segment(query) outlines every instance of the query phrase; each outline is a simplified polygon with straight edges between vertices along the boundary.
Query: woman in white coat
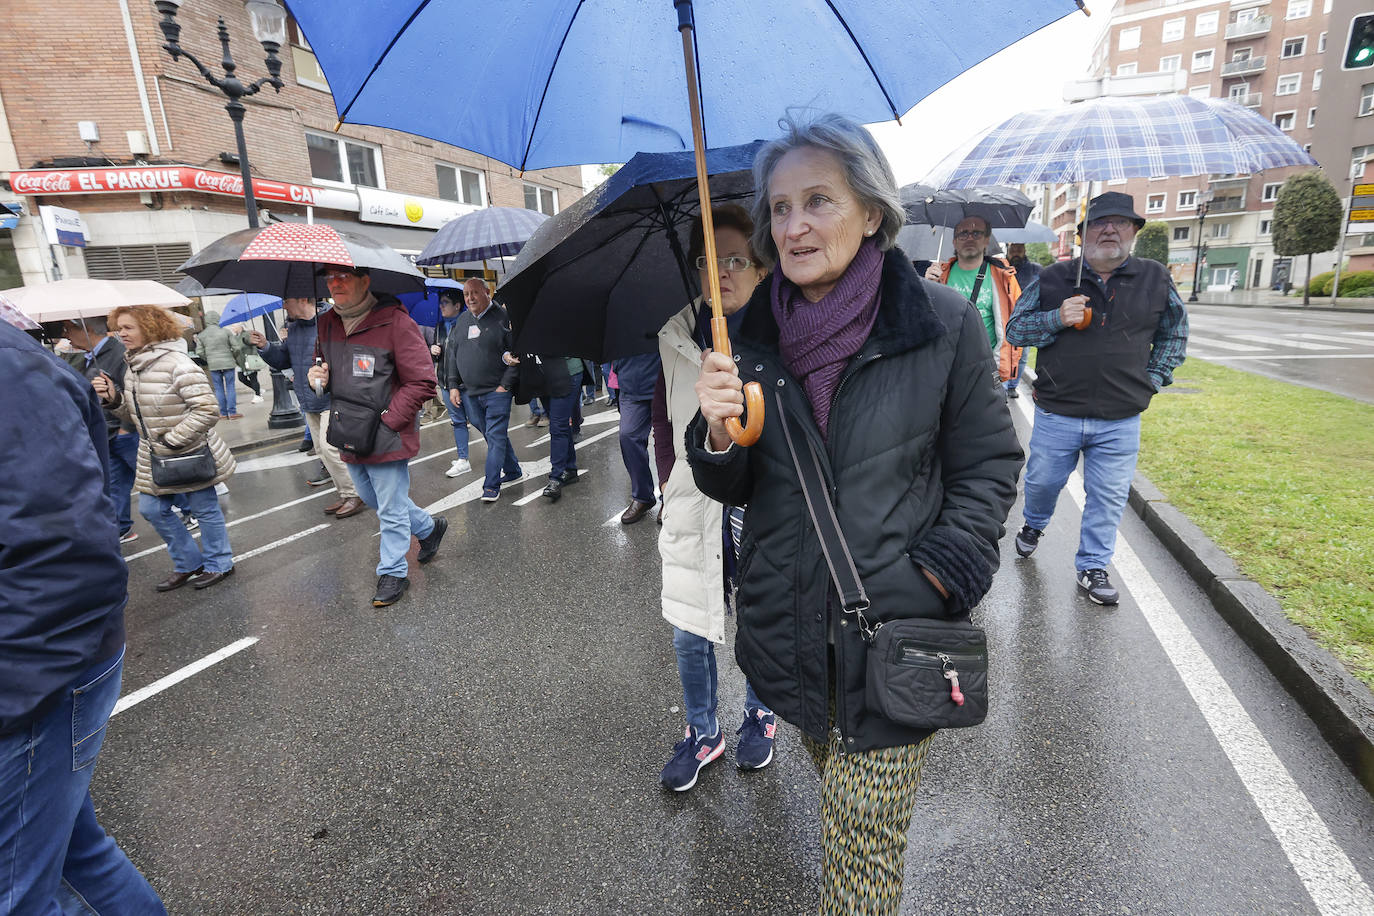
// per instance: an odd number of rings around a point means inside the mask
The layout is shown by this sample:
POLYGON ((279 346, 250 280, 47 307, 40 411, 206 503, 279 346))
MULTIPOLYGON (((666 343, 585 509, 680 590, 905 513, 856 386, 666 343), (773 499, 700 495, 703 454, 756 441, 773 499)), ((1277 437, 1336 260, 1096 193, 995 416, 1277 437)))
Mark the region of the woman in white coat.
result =
MULTIPOLYGON (((674 746, 672 757, 659 775, 662 786, 677 792, 693 788, 701 769, 723 754, 726 741, 717 716, 717 675, 715 645, 724 642, 726 607, 734 574, 742 512, 713 501, 698 490, 685 457, 683 434, 700 407, 694 387, 699 376, 703 349, 709 346, 710 307, 700 297, 667 322, 658 335, 662 360, 661 397, 655 398, 655 440, 662 446, 672 443, 672 458, 659 460, 663 504, 659 545, 663 563, 662 614, 672 626, 687 719, 686 736, 674 746), (663 473, 669 460, 672 471, 663 473)), ((732 330, 743 316, 742 310, 767 270, 750 245, 753 223, 743 207, 717 204, 712 211, 718 264, 706 264, 702 223, 699 218, 693 223, 687 260, 698 269, 701 289, 708 289, 708 269, 719 270, 723 311, 732 330)), ((776 718, 746 683, 744 720, 737 732, 736 762, 743 769, 758 769, 771 763, 776 718)))

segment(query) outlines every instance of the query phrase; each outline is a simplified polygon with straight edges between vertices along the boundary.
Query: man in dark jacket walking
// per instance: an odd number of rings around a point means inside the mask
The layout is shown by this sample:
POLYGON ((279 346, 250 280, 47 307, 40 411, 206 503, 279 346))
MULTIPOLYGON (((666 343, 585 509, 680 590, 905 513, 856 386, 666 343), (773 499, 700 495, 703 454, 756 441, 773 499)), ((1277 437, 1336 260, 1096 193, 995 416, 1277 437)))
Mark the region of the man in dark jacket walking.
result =
POLYGON ((1036 410, 1024 487, 1024 524, 1014 542, 1022 558, 1032 555, 1054 512, 1058 497, 1082 454, 1085 501, 1075 565, 1078 584, 1095 604, 1114 605, 1120 599, 1105 570, 1112 560, 1117 530, 1133 478, 1140 441, 1140 417, 1154 395, 1172 382, 1172 371, 1184 361, 1188 328, 1186 311, 1167 270, 1157 262, 1130 257, 1131 244, 1145 220, 1135 213, 1130 195, 1109 191, 1092 199, 1081 229, 1085 262, 1078 282, 1079 259, 1050 265, 1022 295, 1007 327, 1007 337, 1014 345, 1039 347, 1037 373, 1033 388, 1036 410))
POLYGON ((512 353, 512 331, 505 309, 491 301, 485 282, 476 277, 465 282, 464 295, 468 310, 457 317, 445 348, 443 380, 451 399, 460 398, 467 418, 483 431, 487 452, 481 501, 489 503, 498 500, 501 484, 517 482, 523 474, 510 441, 508 430, 518 361, 512 353))
POLYGON ((654 392, 661 367, 659 352, 654 352, 615 360, 614 366, 619 384, 619 439, 623 461, 631 480, 631 501, 619 520, 625 526, 640 521, 657 502, 648 458, 648 440, 652 422, 652 408, 654 392))
POLYGON ((327 264, 322 271, 335 306, 318 318, 317 351, 324 362, 309 369, 308 381, 328 389, 332 395, 328 437, 340 450, 360 498, 378 513, 381 534, 377 589, 371 603, 378 608, 397 602, 409 586, 407 555, 412 534, 419 539, 418 563, 426 563, 434 557, 447 527, 447 519, 428 515, 410 500, 408 463, 419 451, 418 411, 436 391, 430 353, 416 325, 399 301, 387 294, 373 295, 368 269, 327 264))
POLYGON ((0 657, 0 854, 4 875, 0 883, 0 912, 19 914, 70 912, 84 898, 83 912, 161 914, 166 912, 155 891, 97 822, 89 787, 108 721, 119 697, 124 650, 127 571, 121 557, 113 505, 106 492, 105 464, 109 429, 92 387, 19 331, 0 320, 0 481, 0 657))
MULTIPOLYGON (((1022 290, 1027 289, 1032 281, 1038 277, 1042 270, 1041 265, 1027 257, 1025 243, 1009 243, 1007 247, 1007 261, 1015 271, 1018 286, 1022 290)), ((1022 346, 1016 372, 1012 378, 1006 381, 1005 385, 1009 399, 1019 397, 1018 389, 1030 349, 1022 346)))
POLYGON ((310 435, 327 475, 324 482, 312 477, 308 482, 313 485, 332 480, 337 490, 337 499, 323 508, 323 512, 341 519, 361 513, 367 508, 359 497, 351 476, 337 448, 328 442, 330 398, 313 390, 306 378, 315 358, 317 334, 317 307, 314 298, 285 298, 283 305, 288 316, 286 340, 269 343, 261 332, 252 329, 249 340, 270 367, 280 370, 292 369, 293 387, 310 435))

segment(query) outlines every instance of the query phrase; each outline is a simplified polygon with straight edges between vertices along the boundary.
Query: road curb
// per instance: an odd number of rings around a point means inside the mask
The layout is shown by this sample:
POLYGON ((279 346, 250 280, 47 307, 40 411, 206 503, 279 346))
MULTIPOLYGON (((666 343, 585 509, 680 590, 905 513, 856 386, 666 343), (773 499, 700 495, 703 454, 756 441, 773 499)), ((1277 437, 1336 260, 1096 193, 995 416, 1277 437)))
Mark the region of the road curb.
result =
POLYGON ((303 437, 304 426, 278 431, 272 431, 258 439, 247 442, 229 445, 230 450, 234 455, 292 441, 298 441, 303 437))
POLYGON ((1322 735, 1370 793, 1374 796, 1374 694, 1300 627, 1289 620, 1277 599, 1256 582, 1244 576, 1230 557, 1165 498, 1149 480, 1137 472, 1128 503, 1207 595, 1216 610, 1252 649, 1314 721, 1322 735))

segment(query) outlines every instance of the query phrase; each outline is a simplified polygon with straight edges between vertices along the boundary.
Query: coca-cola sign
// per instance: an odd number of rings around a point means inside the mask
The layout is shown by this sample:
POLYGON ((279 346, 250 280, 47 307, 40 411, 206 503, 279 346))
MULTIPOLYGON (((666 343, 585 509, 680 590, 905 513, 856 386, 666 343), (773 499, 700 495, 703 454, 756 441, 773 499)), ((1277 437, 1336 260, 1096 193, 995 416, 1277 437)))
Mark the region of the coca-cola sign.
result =
MULTIPOLYGON (((188 191, 243 197, 242 176, 185 166, 158 166, 153 167, 121 167, 66 170, 24 170, 10 172, 11 188, 19 195, 65 195, 107 193, 144 193, 156 191, 188 191)), ((259 201, 279 202, 354 211, 360 209, 356 192, 253 178, 253 193, 259 201)))

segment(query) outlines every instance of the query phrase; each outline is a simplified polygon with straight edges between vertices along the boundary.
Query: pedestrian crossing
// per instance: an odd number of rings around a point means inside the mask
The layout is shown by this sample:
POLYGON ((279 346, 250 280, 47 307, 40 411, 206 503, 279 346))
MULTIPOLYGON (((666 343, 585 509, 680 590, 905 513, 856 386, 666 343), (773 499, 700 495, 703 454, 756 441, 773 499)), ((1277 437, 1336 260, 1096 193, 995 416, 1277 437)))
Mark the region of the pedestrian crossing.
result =
POLYGON ((1337 329, 1327 333, 1302 330, 1296 327, 1247 321, 1243 326, 1238 327, 1235 321, 1214 316, 1191 315, 1187 351, 1189 357, 1224 363, 1248 361, 1335 359, 1374 359, 1374 331, 1337 329))

